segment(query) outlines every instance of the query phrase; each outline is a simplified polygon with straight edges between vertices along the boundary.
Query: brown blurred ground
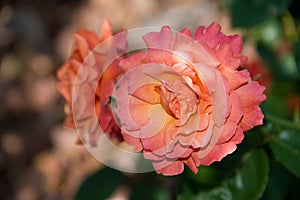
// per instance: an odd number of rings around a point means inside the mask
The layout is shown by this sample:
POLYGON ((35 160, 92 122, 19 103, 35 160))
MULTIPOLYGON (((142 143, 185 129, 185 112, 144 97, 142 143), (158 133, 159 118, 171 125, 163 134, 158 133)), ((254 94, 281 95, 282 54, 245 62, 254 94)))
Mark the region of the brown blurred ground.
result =
POLYGON ((194 30, 199 25, 209 25, 213 20, 221 23, 225 32, 230 32, 230 22, 218 0, 189 0, 185 1, 175 0, 171 1, 155 0, 111 0, 107 1, 95 0, 50 0, 46 1, 30 0, 1 1, 0 5, 0 177, 0 199, 34 200, 39 199, 72 199, 78 187, 87 175, 100 168, 101 164, 91 156, 81 147, 75 145, 76 133, 63 129, 62 122, 64 117, 63 108, 64 102, 56 91, 56 80, 55 73, 57 69, 69 55, 74 33, 80 26, 91 29, 99 33, 104 18, 110 19, 116 32, 122 27, 126 29, 147 26, 159 26, 167 24, 177 31, 186 27, 194 30))

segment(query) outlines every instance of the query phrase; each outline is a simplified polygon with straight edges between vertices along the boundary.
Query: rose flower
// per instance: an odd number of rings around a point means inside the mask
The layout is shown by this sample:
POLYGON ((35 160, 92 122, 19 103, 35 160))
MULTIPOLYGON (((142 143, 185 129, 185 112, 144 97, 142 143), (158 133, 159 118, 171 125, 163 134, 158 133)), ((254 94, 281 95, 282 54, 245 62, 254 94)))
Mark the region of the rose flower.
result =
POLYGON ((258 105, 267 98, 262 92, 266 89, 256 81, 252 81, 247 69, 242 70, 241 66, 246 62, 246 57, 240 55, 242 48, 242 40, 239 35, 227 36, 221 32, 219 24, 213 23, 207 28, 202 26, 197 29, 194 35, 186 28, 179 33, 173 34, 169 27, 162 27, 161 32, 152 32, 142 36, 148 48, 145 52, 135 53, 120 62, 120 66, 124 72, 119 81, 113 94, 117 107, 114 113, 121 129, 125 142, 134 146, 137 152, 143 151, 144 157, 151 160, 156 171, 165 175, 174 175, 182 173, 186 164, 196 174, 200 165, 209 165, 213 162, 218 161, 235 150, 237 145, 245 138, 243 132, 263 123, 263 115, 258 105))
MULTIPOLYGON (((113 119, 110 107, 108 106, 111 94, 113 90, 116 78, 121 73, 118 64, 122 57, 117 57, 126 51, 127 45, 125 38, 126 34, 121 34, 117 37, 113 37, 112 28, 109 21, 105 20, 102 27, 101 36, 99 37, 93 32, 85 29, 81 29, 75 33, 75 44, 72 53, 69 58, 57 71, 57 76, 59 80, 57 88, 66 101, 65 110, 67 116, 64 124, 66 127, 75 129, 83 127, 90 114, 89 110, 95 110, 96 114, 102 130, 112 136, 116 136, 119 140, 123 140, 120 134, 120 130, 113 119), (98 53, 93 51, 99 44, 111 38, 113 38, 105 44, 110 44, 97 49, 98 53), (92 84, 96 83, 97 84, 96 91, 84 90, 79 88, 93 88, 92 84), (77 120, 74 120, 74 111, 75 107, 81 115, 76 114, 77 120), (93 60, 92 63, 83 63, 89 55, 89 61, 93 60), (81 86, 78 86, 77 91, 74 90, 76 81, 81 86), (112 57, 117 59, 110 63, 109 63, 112 57), (82 70, 80 75, 78 72, 82 70), (77 101, 73 100, 77 97, 77 101), (89 103, 93 100, 93 104, 89 103), (81 100, 78 100, 79 95, 81 100)), ((84 137, 84 134, 89 133, 90 144, 95 145, 99 134, 92 130, 84 132, 80 132, 82 137, 78 140, 79 144, 84 137)))

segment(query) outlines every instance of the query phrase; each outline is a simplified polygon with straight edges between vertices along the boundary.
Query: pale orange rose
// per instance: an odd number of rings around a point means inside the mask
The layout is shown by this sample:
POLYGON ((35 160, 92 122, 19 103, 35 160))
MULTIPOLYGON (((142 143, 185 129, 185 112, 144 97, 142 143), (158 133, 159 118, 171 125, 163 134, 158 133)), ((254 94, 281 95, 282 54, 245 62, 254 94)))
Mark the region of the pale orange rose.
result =
MULTIPOLYGON (((116 78, 121 72, 118 64, 122 57, 118 57, 126 51, 127 45, 124 34, 114 38, 109 44, 101 48, 101 52, 93 52, 96 47, 103 42, 113 36, 111 24, 108 20, 104 20, 100 37, 94 32, 85 29, 81 29, 75 33, 75 42, 74 49, 68 60, 58 69, 57 74, 59 81, 57 88, 66 101, 65 109, 67 116, 64 125, 70 128, 79 128, 82 126, 80 118, 83 120, 93 113, 84 112, 84 110, 95 110, 101 129, 110 135, 122 140, 122 136, 120 134, 120 130, 113 119, 109 103, 111 94, 115 85, 116 78), (78 101, 73 102, 75 81, 87 88, 91 88, 94 81, 98 83, 96 91, 93 91, 85 96, 84 92, 91 92, 89 91, 75 91, 83 97, 78 101), (80 116, 77 116, 79 122, 75 123, 73 113, 74 108, 81 111, 80 116), (84 64, 85 59, 89 56, 93 58, 93 63, 84 64), (81 67, 90 69, 83 69, 89 74, 78 75, 81 67), (94 98, 94 104, 86 103, 89 102, 91 97, 94 98), (106 63, 113 58, 117 58, 111 63, 106 63)), ((90 136, 90 142, 93 146, 97 141, 98 133, 91 131, 88 133, 90 136)))
POLYGON ((266 89, 251 79, 248 71, 240 68, 246 62, 246 57, 240 55, 242 48, 242 39, 239 35, 227 36, 221 32, 219 24, 213 23, 207 28, 200 26, 193 36, 187 28, 174 35, 168 26, 162 28, 160 32, 153 32, 146 34, 143 38, 148 48, 146 52, 136 53, 121 61, 120 65, 124 72, 118 83, 114 94, 117 104, 116 117, 120 124, 123 137, 127 143, 134 146, 137 152, 143 151, 144 157, 151 160, 156 171, 165 175, 174 175, 182 173, 184 169, 184 164, 190 167, 192 171, 196 173, 199 165, 209 165, 213 162, 218 161, 235 150, 237 145, 243 140, 244 136, 243 132, 262 124, 263 115, 258 105, 267 98, 262 92, 266 89))

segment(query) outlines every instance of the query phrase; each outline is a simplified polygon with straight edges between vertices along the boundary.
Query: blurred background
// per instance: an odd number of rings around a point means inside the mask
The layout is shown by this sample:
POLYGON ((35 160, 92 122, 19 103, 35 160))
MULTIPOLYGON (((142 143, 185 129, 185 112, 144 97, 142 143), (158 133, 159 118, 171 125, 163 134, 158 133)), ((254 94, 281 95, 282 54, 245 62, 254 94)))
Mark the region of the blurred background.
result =
MULTIPOLYGON (((126 29, 149 26, 159 27, 167 24, 177 31, 188 27, 193 31, 200 25, 208 26, 211 22, 215 21, 222 25, 222 31, 228 34, 241 33, 245 40, 245 55, 249 56, 248 68, 254 77, 267 87, 267 95, 272 99, 264 107, 264 111, 269 112, 286 119, 292 119, 295 110, 299 104, 299 80, 300 46, 299 37, 300 7, 296 0, 266 0, 258 1, 250 0, 246 2, 235 0, 174 0, 170 1, 160 0, 55 0, 42 1, 34 0, 1 0, 0 5, 0 182, 0 199, 33 200, 45 199, 49 200, 74 199, 80 187, 88 177, 98 172, 104 166, 95 159, 81 146, 76 145, 76 134, 72 131, 64 129, 62 125, 64 118, 64 102, 61 96, 56 92, 56 71, 63 63, 71 52, 74 32, 81 27, 93 30, 99 34, 103 20, 107 18, 111 21, 113 28, 116 32, 122 28, 126 29)), ((112 199, 128 199, 129 194, 127 186, 118 188, 112 193, 108 192, 112 199)), ((173 187, 168 180, 163 180, 169 189, 173 187)))

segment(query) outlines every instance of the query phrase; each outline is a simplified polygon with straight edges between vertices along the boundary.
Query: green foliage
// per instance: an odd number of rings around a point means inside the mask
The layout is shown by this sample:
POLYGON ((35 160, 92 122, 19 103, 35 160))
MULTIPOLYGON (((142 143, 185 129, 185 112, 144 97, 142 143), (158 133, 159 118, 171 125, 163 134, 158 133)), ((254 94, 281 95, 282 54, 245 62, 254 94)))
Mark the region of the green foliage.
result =
POLYGON ((290 199, 300 199, 295 197, 298 195, 291 192, 296 189, 297 190, 300 184, 297 184, 297 179, 293 176, 275 160, 271 160, 270 164, 271 168, 270 173, 268 184, 266 188, 265 192, 262 198, 263 199, 277 200, 290 199))
MULTIPOLYGON (((269 171, 269 167, 268 158, 264 150, 260 149, 249 153, 244 156, 245 158, 242 163, 240 167, 238 167, 233 176, 224 180, 221 185, 208 191, 202 192, 200 188, 200 193, 195 196, 195 199, 200 200, 205 200, 209 199, 214 200, 222 200, 241 199, 248 200, 257 199, 261 197, 268 181, 269 171)), ((191 192, 186 189, 178 196, 182 199, 189 196, 192 196, 191 192)))
POLYGON ((273 153, 274 153, 276 159, 281 163, 291 172, 299 178, 300 178, 300 131, 283 131, 277 136, 272 138, 271 142, 269 143, 273 153))
POLYGON ((287 9, 291 2, 291 0, 225 0, 225 3, 229 8, 231 12, 233 26, 240 27, 252 27, 261 23, 270 18, 277 16, 281 14, 287 9))
POLYGON ((157 184, 143 183, 139 183, 141 184, 138 184, 133 188, 130 199, 133 200, 141 200, 139 199, 148 200, 160 200, 171 199, 171 197, 169 191, 167 190, 168 189, 157 184))
POLYGON ((85 180, 79 189, 76 195, 75 200, 100 199, 105 199, 109 197, 115 190, 118 187, 125 183, 126 178, 127 179, 125 175, 118 171, 110 168, 105 168, 90 176, 90 177, 85 180))

